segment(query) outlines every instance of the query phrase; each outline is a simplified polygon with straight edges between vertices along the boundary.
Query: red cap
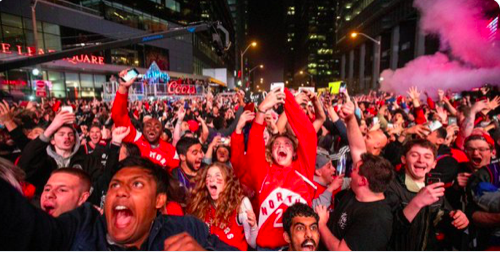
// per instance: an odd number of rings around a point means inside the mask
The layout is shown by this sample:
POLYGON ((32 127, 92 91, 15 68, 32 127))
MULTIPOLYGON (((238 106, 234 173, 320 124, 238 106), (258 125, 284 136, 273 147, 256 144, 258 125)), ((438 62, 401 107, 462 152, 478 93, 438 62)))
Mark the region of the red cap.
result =
POLYGON ((466 143, 472 139, 474 139, 478 137, 486 142, 492 147, 496 146, 495 145, 495 141, 493 139, 489 134, 489 133, 481 129, 474 129, 471 134, 466 138, 465 143, 466 143))
POLYGON ((199 129, 199 123, 197 121, 193 120, 191 120, 187 121, 187 122, 189 126, 189 130, 194 133, 199 129))

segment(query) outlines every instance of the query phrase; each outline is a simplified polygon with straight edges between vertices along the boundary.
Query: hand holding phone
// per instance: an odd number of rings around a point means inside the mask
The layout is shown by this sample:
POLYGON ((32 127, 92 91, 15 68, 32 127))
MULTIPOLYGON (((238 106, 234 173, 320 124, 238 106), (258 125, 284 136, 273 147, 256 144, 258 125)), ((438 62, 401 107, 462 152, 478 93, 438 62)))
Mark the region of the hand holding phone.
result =
POLYGON ((120 74, 120 80, 126 83, 130 82, 130 81, 139 76, 139 73, 137 69, 133 68, 131 69, 128 70, 128 71, 124 73, 123 70, 120 74))

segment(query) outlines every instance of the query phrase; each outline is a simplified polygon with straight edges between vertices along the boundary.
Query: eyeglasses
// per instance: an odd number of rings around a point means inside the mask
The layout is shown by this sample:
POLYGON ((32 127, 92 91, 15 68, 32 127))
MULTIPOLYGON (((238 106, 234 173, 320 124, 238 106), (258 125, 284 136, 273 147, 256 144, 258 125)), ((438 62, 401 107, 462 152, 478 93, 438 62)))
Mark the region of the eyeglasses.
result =
POLYGON ((473 152, 472 153, 476 151, 476 150, 480 152, 485 152, 490 151, 490 148, 483 148, 485 147, 479 148, 475 148, 467 147, 466 146, 465 151, 469 152, 473 152))

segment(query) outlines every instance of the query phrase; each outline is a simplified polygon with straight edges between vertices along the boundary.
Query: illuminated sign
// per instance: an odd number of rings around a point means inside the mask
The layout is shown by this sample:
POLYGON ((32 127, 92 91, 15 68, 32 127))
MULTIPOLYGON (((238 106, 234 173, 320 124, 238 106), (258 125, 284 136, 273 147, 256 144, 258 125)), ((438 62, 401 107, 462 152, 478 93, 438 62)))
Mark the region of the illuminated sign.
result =
POLYGON ((74 56, 71 58, 67 58, 63 59, 73 64, 84 63, 100 65, 104 65, 104 57, 100 56, 89 55, 81 54, 83 55, 74 56))
POLYGON ((27 85, 27 82, 23 80, 1 80, 0 84, 1 83, 3 85, 15 85, 13 86, 19 85, 23 85, 23 86, 27 85))
POLYGON ((179 84, 175 81, 173 81, 169 83, 167 87, 167 93, 170 94, 181 94, 192 95, 196 94, 196 86, 194 85, 183 85, 179 84))
MULTIPOLYGON (((33 47, 24 47, 21 45, 15 45, 14 47, 8 43, 0 43, 1 53, 6 54, 16 54, 20 56, 35 56, 36 49, 33 47)), ((69 62, 73 64, 83 63, 99 65, 104 65, 104 57, 84 54, 75 56, 74 57, 61 59, 69 62)), ((45 51, 42 49, 38 49, 38 55, 44 55, 45 51)), ((48 53, 57 52, 55 50, 50 49, 47 51, 48 53)))

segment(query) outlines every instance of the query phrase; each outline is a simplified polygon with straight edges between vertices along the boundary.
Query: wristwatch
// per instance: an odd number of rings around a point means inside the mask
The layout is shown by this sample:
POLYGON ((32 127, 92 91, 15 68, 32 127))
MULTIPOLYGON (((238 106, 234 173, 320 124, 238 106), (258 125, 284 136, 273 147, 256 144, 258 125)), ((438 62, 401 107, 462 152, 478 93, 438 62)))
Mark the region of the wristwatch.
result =
POLYGON ((267 113, 265 112, 267 111, 263 111, 259 108, 261 107, 257 107, 257 111, 263 114, 267 113))

